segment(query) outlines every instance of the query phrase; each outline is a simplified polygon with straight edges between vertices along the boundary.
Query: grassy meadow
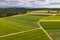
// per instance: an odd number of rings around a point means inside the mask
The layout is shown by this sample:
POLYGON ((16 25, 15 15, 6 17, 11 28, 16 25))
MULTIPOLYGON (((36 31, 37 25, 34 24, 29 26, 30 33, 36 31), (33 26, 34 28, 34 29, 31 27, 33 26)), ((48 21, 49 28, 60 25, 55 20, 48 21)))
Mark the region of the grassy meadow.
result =
POLYGON ((45 16, 34 16, 24 15, 20 16, 22 15, 18 16, 14 16, 2 18, 0 18, 0 40, 50 40, 47 36, 43 31, 43 29, 42 31, 37 23, 38 21, 39 20, 45 16), (28 32, 23 32, 23 31, 27 31, 28 32), (23 33, 18 33, 18 32, 22 32, 23 33), (35 29, 37 30, 32 30, 35 29), (38 28, 40 29, 37 29, 38 28), (29 31, 30 30, 32 31, 29 31), (17 33, 17 34, 16 35, 16 33, 17 33), (4 37, 1 37, 2 36, 4 37))
POLYGON ((43 18, 41 22, 41 25, 44 27, 54 40, 59 40, 60 38, 60 16, 51 16, 49 17, 43 18))

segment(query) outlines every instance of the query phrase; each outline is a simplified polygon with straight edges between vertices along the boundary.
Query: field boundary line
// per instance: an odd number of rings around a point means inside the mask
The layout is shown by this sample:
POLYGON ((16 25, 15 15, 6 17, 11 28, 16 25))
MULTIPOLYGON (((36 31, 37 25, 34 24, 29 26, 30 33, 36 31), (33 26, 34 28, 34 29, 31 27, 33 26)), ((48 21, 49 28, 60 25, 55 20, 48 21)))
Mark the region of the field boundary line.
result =
POLYGON ((41 22, 59 22, 60 20, 41 20, 41 22))
MULTIPOLYGON (((50 40, 54 40, 49 34, 43 27, 41 24, 41 20, 46 19, 44 18, 48 18, 49 17, 45 17, 41 19, 36 23, 39 25, 39 26, 49 38, 50 40)), ((55 16, 55 15, 54 14, 54 16, 55 16)), ((51 17, 51 16, 50 15, 50 17, 51 17)))
POLYGON ((41 28, 35 28, 37 29, 33 29, 26 31, 18 32, 10 34, 0 36, 0 38, 8 37, 11 36, 23 33, 29 32, 40 29, 41 28))

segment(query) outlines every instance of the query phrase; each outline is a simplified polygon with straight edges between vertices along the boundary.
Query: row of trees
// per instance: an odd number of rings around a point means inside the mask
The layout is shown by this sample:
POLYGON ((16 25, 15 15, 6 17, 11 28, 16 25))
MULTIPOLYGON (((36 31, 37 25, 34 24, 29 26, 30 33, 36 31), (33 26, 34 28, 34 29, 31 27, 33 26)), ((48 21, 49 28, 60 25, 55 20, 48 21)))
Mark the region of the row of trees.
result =
MULTIPOLYGON (((58 8, 56 11, 56 13, 59 13, 60 11, 58 8)), ((51 13, 50 9, 49 8, 48 13, 51 13)))
POLYGON ((27 12, 24 10, 19 9, 15 8, 0 8, 0 17, 5 17, 14 15, 23 14, 27 12))

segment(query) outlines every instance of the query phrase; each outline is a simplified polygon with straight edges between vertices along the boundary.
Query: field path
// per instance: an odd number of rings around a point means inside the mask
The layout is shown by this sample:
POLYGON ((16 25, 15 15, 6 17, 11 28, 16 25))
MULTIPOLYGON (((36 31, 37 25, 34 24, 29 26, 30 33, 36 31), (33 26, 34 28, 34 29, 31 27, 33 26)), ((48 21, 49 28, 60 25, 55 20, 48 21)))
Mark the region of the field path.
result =
POLYGON ((41 20, 41 22, 60 22, 60 20, 41 20))
POLYGON ((41 29, 39 28, 35 28, 37 29, 34 29, 26 31, 19 32, 10 34, 0 36, 0 38, 11 36, 23 33, 32 31, 41 29))
MULTIPOLYGON (((50 39, 50 40, 54 40, 49 34, 43 27, 41 24, 41 21, 46 18, 47 18, 49 17, 45 17, 41 19, 37 22, 40 27, 44 32, 50 39)), ((53 16, 55 16, 54 14, 53 16)))

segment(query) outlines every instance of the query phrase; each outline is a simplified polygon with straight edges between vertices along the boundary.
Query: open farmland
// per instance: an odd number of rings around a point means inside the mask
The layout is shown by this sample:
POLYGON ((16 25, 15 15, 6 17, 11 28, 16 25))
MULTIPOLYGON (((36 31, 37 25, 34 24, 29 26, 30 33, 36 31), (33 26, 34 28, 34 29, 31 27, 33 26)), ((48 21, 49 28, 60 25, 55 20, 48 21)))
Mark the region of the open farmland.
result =
POLYGON ((0 18, 0 40, 51 40, 49 38, 43 31, 39 26, 37 23, 38 21, 39 20, 45 16, 32 16, 24 15, 22 16, 13 16, 4 18, 0 18))
POLYGON ((0 18, 0 40, 59 40, 60 38, 60 16, 54 16, 56 15, 50 16, 41 16, 35 15, 33 16, 28 14, 26 15, 17 15, 3 18, 0 18))
POLYGON ((47 29, 47 31, 51 36, 54 40, 60 40, 60 16, 49 16, 51 17, 46 17, 41 20, 40 22, 43 27, 43 29, 44 27, 46 31, 47 29))

